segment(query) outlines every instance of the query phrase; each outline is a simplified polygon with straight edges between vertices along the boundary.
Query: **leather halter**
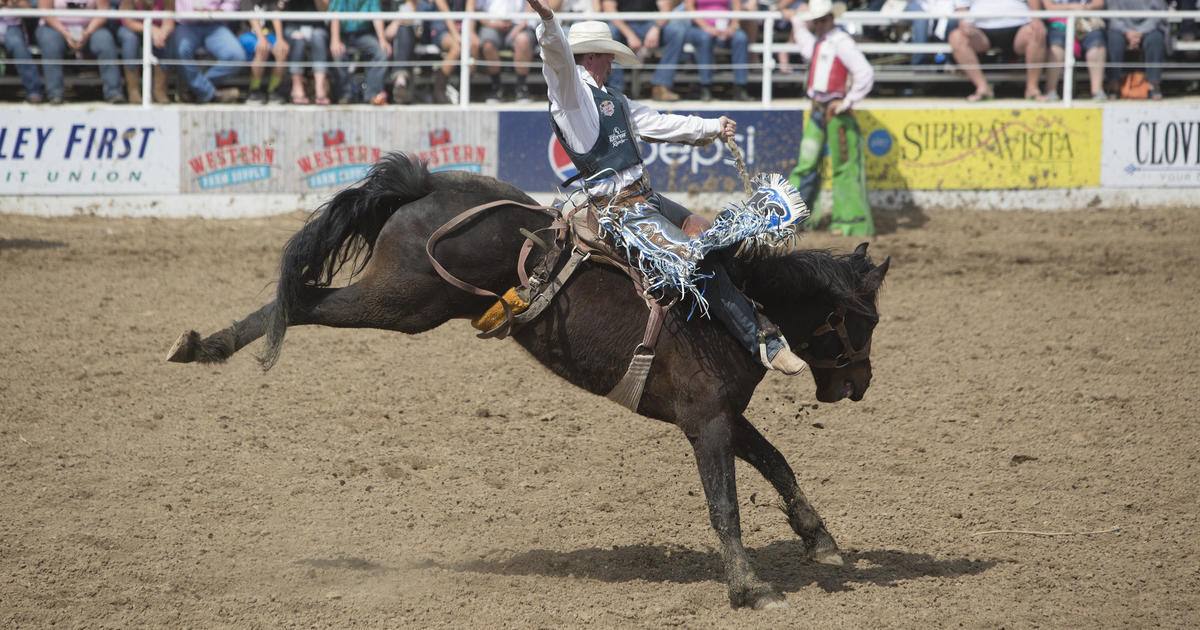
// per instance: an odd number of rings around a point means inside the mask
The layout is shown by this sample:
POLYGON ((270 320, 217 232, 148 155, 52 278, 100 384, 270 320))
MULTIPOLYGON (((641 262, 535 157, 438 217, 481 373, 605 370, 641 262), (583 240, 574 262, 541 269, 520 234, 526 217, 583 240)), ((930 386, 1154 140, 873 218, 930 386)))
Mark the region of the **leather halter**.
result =
POLYGON ((863 347, 855 350, 851 342, 845 326, 846 309, 840 306, 835 310, 828 314, 824 322, 810 334, 809 340, 800 345, 800 356, 808 363, 811 368, 844 368, 855 362, 864 360, 869 357, 871 343, 870 338, 863 347), (842 345, 842 352, 836 357, 832 359, 812 359, 811 340, 829 333, 836 333, 842 345))

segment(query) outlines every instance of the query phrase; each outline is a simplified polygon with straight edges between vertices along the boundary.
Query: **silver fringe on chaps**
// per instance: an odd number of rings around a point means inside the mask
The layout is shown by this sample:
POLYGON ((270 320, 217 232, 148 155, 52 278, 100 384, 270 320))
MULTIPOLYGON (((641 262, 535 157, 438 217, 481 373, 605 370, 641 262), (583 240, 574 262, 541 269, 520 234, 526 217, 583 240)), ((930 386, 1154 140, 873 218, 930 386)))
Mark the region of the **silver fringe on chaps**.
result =
POLYGON ((711 227, 695 240, 681 240, 670 235, 681 233, 673 227, 663 228, 669 222, 650 204, 638 203, 630 207, 612 206, 600 209, 599 224, 602 233, 610 234, 617 246, 625 250, 627 260, 645 276, 649 289, 674 288, 682 294, 690 294, 702 313, 707 316, 708 305, 696 283, 698 265, 709 252, 736 245, 747 239, 769 246, 776 246, 790 242, 795 236, 793 225, 809 217, 809 210, 797 190, 780 174, 758 174, 752 182, 756 190, 745 203, 732 202, 719 212, 711 227))

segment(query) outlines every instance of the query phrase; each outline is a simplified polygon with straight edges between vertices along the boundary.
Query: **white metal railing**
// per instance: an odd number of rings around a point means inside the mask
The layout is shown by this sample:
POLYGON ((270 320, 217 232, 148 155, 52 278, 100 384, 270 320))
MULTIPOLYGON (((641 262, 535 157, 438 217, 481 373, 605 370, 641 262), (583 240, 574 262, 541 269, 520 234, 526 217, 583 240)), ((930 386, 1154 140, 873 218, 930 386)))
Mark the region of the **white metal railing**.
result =
MULTIPOLYGON (((287 21, 374 20, 420 22, 447 20, 461 20, 465 29, 480 18, 537 22, 540 18, 529 12, 506 14, 483 14, 476 12, 376 12, 372 13, 330 12, 191 12, 95 10, 21 9, 0 8, 0 17, 35 17, 56 16, 142 20, 144 33, 150 33, 153 20, 241 22, 251 20, 263 21, 274 20, 287 21)), ((772 101, 772 76, 776 63, 774 58, 777 51, 794 51, 795 47, 773 41, 776 21, 785 19, 778 11, 704 11, 690 12, 672 11, 668 12, 624 12, 620 13, 570 12, 557 13, 556 17, 564 23, 585 20, 611 21, 684 20, 703 18, 748 20, 761 22, 764 41, 753 46, 761 55, 762 104, 767 105, 772 101)), ((1007 12, 916 12, 882 13, 875 11, 850 11, 842 14, 837 20, 842 24, 885 25, 908 21, 945 18, 972 19, 1026 15, 1007 12)), ((1076 19, 1159 16, 1162 12, 1149 10, 1121 11, 1035 11, 1031 15, 1038 19, 1063 18, 1066 25, 1066 42, 1074 41, 1076 19)), ((949 51, 948 44, 919 44, 899 42, 863 42, 858 45, 865 53, 887 53, 906 54, 949 51)), ((185 65, 177 60, 160 60, 153 55, 151 37, 142 37, 142 91, 144 108, 151 105, 151 69, 152 64, 169 65, 185 65)), ((469 46, 461 46, 459 107, 468 108, 470 101, 470 70, 473 65, 487 65, 488 61, 472 59, 469 46)), ((1069 53, 1064 59, 1063 102, 1069 106, 1073 97, 1075 57, 1069 53)), ((1172 23, 1185 19, 1200 19, 1200 11, 1172 11, 1163 16, 1172 23)), ((328 65, 365 66, 374 65, 399 66, 399 62, 339 62, 331 60, 328 65)), ((212 61, 207 64, 249 66, 250 62, 212 61)), ((1177 49, 1200 50, 1200 42, 1185 47, 1177 45, 1177 49)), ((124 65, 126 61, 104 62, 97 60, 88 64, 114 63, 124 65)), ((205 61, 189 61, 187 65, 205 65, 205 61)), ((269 59, 268 65, 279 63, 269 59)))

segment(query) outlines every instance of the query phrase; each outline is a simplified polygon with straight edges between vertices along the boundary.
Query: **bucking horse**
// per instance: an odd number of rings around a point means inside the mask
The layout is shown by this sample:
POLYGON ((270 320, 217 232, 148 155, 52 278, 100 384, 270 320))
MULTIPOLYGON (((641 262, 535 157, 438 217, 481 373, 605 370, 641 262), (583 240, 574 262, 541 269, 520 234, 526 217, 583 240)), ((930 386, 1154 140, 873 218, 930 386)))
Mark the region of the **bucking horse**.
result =
MULTIPOLYGON (((316 210, 283 250, 275 299, 229 327, 203 338, 194 331, 184 333, 169 352, 169 361, 219 363, 260 337, 267 337, 259 359, 266 370, 277 361, 287 327, 302 325, 384 329, 413 334, 430 330, 454 318, 476 318, 497 304, 486 292, 503 293, 519 283, 518 264, 527 236, 547 227, 551 220, 525 192, 491 177, 456 171, 435 172, 401 152, 382 158, 362 181, 341 191, 316 210), (470 217, 427 249, 432 235, 464 210, 495 202, 497 207, 470 217), (450 285, 435 269, 435 259, 460 281, 487 291, 470 293, 450 285), (334 277, 346 267, 350 284, 334 287, 334 277)), ((691 314, 687 308, 666 309, 652 364, 635 407, 638 414, 678 425, 692 446, 706 496, 710 519, 718 538, 732 607, 786 607, 784 594, 755 574, 741 540, 734 457, 742 458, 760 472, 779 493, 788 523, 802 540, 808 559, 825 564, 842 565, 838 546, 800 488, 784 456, 742 415, 766 370, 719 322, 691 314)), ((876 297, 890 262, 873 265, 864 242, 850 254, 787 248, 746 247, 737 253, 717 252, 735 282, 782 331, 794 351, 809 364, 818 401, 861 400, 871 380, 870 343, 878 319, 876 297)), ((648 316, 646 293, 637 291, 627 274, 612 266, 585 261, 536 318, 512 329, 511 337, 547 368, 577 386, 602 396, 618 385, 642 339, 648 316)))

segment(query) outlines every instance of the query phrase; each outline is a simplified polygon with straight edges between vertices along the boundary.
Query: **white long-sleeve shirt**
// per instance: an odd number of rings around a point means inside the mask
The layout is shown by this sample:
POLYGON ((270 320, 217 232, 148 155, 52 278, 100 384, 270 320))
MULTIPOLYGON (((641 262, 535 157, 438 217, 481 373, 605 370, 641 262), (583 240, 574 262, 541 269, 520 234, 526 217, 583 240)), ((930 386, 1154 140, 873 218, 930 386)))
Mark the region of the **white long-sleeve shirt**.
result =
MULTIPOLYGON (((849 91, 841 98, 850 107, 855 106, 865 98, 873 87, 874 71, 866 57, 857 47, 852 37, 840 29, 835 28, 824 35, 823 41, 825 46, 834 45, 836 58, 845 66, 852 79, 849 91)), ((813 56, 817 41, 812 32, 807 29, 802 20, 793 20, 794 36, 803 57, 809 61, 813 56)), ((811 87, 806 93, 810 98, 817 99, 818 95, 811 87)))
MULTIPOLYGON (((565 34, 560 24, 553 19, 543 21, 538 27, 538 38, 543 59, 543 71, 550 103, 551 115, 571 150, 578 153, 585 153, 595 145, 600 133, 600 117, 590 86, 598 87, 589 72, 581 66, 576 65, 565 34)), ((721 130, 720 120, 663 113, 627 98, 633 133, 646 139, 691 144, 717 136, 721 130)), ((639 163, 616 174, 612 183, 606 182, 591 188, 594 194, 608 195, 636 182, 642 177, 643 169, 639 163)))

